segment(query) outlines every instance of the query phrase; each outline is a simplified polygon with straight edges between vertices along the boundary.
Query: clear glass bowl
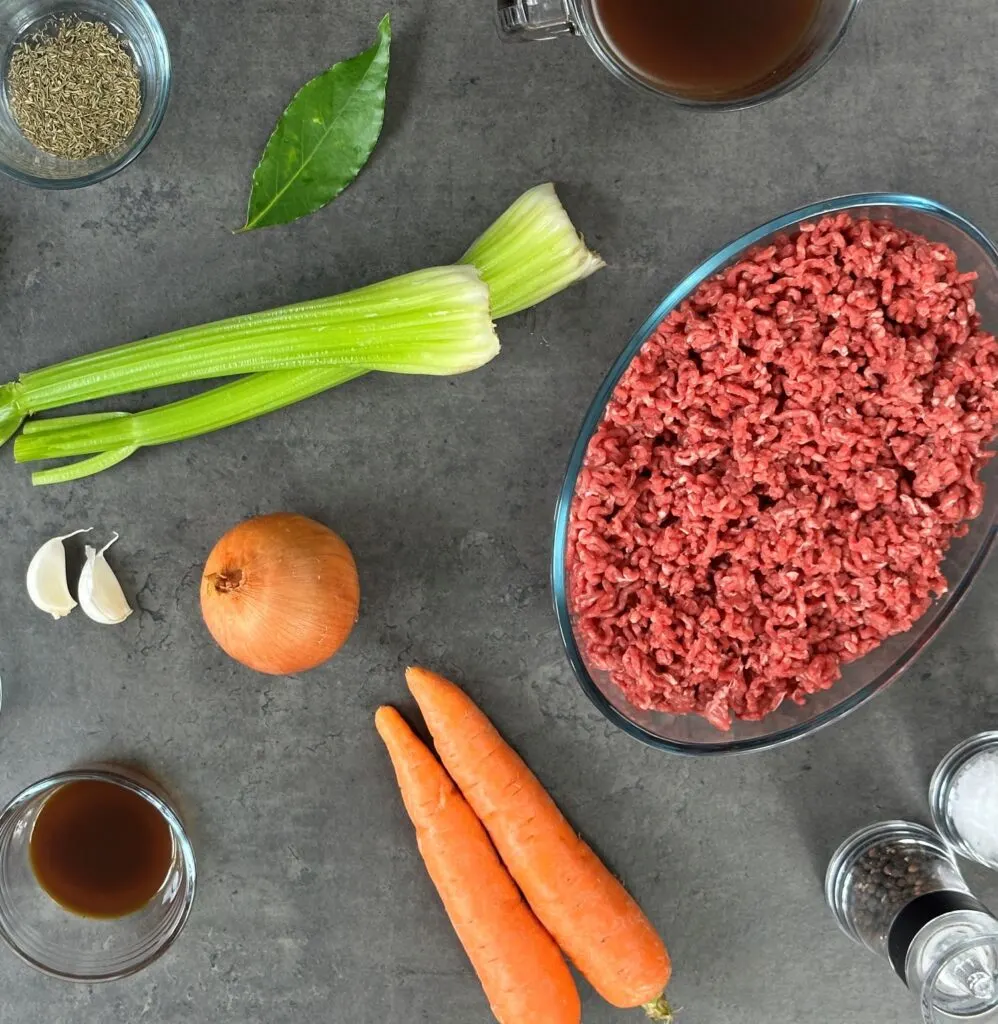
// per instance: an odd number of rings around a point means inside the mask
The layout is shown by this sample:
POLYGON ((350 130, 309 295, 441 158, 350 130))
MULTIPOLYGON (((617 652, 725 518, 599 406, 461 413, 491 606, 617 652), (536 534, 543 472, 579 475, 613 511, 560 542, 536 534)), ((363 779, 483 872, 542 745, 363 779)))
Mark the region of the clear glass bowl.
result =
POLYGON ((691 755, 725 754, 764 749, 802 737, 846 715, 897 679, 936 635, 964 597, 993 546, 998 508, 998 459, 988 462, 980 476, 986 487, 984 511, 969 526, 969 534, 954 541, 942 566, 950 590, 934 603, 909 631, 890 638, 865 657, 843 666, 842 677, 831 689, 812 695, 803 706, 787 701, 759 722, 735 720, 729 732, 720 732, 699 715, 680 716, 638 709, 630 705, 604 672, 590 669, 575 633, 567 597, 567 545, 570 508, 586 448, 615 386, 637 352, 663 318, 704 281, 754 248, 767 245, 776 235, 792 233, 797 226, 837 212, 889 221, 953 248, 963 270, 978 272, 977 305, 985 325, 998 330, 998 251, 985 234, 959 214, 931 200, 903 194, 873 193, 835 198, 784 214, 736 240, 700 265, 674 288, 641 326, 611 368, 589 408, 572 451, 555 512, 551 586, 559 628, 570 663, 585 693, 609 720, 634 737, 660 749, 691 755))
POLYGON ((179 816, 162 794, 154 790, 147 781, 122 768, 65 771, 35 783, 16 796, 0 814, 0 937, 26 962, 44 973, 67 980, 91 983, 119 979, 139 971, 162 955, 179 935, 188 918, 195 894, 196 868, 193 848, 179 816), (29 860, 29 843, 34 822, 47 798, 65 783, 87 780, 106 781, 120 785, 143 797, 156 808, 170 828, 173 839, 173 863, 159 891, 143 908, 127 916, 113 919, 87 918, 71 913, 55 902, 38 884, 29 860))
POLYGON ((156 16, 145 0, 0 0, 0 158, 0 170, 16 180, 41 188, 66 189, 81 187, 104 180, 127 166, 146 148, 160 126, 167 107, 171 82, 171 63, 166 38, 156 16), (125 41, 135 62, 141 83, 142 105, 138 121, 127 139, 112 153, 83 160, 71 160, 50 155, 36 148, 20 133, 10 108, 7 81, 7 68, 15 47, 55 18, 63 16, 104 22, 125 41))
MULTIPOLYGON (((933 823, 940 835, 962 856, 992 869, 998 869, 998 860, 981 852, 962 833, 952 814, 950 802, 955 785, 963 772, 979 755, 994 756, 998 751, 998 731, 989 731, 972 736, 956 745, 941 761, 932 775, 929 790, 929 802, 933 823)), ((998 802, 998 791, 988 793, 987 801, 980 809, 980 818, 993 821, 998 830, 998 822, 994 815, 994 808, 998 802)))

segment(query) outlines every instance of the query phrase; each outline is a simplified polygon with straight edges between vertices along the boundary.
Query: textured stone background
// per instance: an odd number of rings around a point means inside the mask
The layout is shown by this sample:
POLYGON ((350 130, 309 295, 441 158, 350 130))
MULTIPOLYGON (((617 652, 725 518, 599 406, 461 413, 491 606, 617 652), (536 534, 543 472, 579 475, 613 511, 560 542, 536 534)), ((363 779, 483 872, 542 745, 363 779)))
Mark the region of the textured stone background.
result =
MULTIPOLYGON (((762 1024, 833 1019, 844 1024, 914 1021, 918 1008, 887 968, 840 935, 824 905, 819 881, 829 852, 849 829, 884 816, 926 817, 925 785, 936 760, 953 742, 996 720, 994 615, 998 575, 992 565, 936 645, 884 697, 810 741, 749 758, 690 761, 647 750, 608 726, 577 689, 558 644, 547 586, 550 520, 568 451, 593 390, 632 330, 684 272, 723 243, 772 215, 836 192, 907 189, 949 202, 996 235, 994 81, 998 7, 990 0, 868 2, 835 60, 805 88, 764 108, 727 115, 686 113, 625 90, 599 69, 582 43, 502 48, 493 32, 489 2, 403 0, 392 7, 396 36, 387 129, 369 168, 334 206, 297 226, 236 237, 252 168, 281 107, 304 79, 367 44, 385 7, 365 1, 156 0, 175 58, 175 91, 165 124, 150 150, 119 178, 75 194, 53 194, 0 182, 0 293, 4 375, 107 344, 230 314, 324 294, 453 257, 521 190, 546 178, 558 181, 567 206, 611 267, 575 292, 502 324, 504 355, 484 371, 454 380, 367 378, 307 404, 209 438, 144 453, 96 480, 38 492, 5 456, 0 553, 0 663, 6 696, 0 723, 0 790, 4 799, 38 777, 89 757, 144 761, 180 794, 200 853, 201 889, 188 929, 170 955, 131 981, 91 989, 53 982, 0 955, 0 1022, 72 1024, 372 1024, 389 1021, 477 1024, 492 1019, 424 874, 370 718, 379 701, 403 700, 402 666, 419 660, 462 679, 664 930, 676 959, 675 999, 689 1024, 762 1024), (363 617, 346 650, 325 668, 297 679, 261 679, 226 659, 206 636, 198 615, 196 578, 209 547, 227 527, 253 512, 294 508, 332 524, 354 547, 364 583, 363 617), (21 576, 37 543, 86 523, 123 534, 112 558, 138 611, 121 629, 99 628, 78 614, 55 625, 27 604, 21 576)), ((582 986, 587 1024, 627 1020, 582 986)), ((998 897, 994 880, 969 872, 983 897, 998 897)))

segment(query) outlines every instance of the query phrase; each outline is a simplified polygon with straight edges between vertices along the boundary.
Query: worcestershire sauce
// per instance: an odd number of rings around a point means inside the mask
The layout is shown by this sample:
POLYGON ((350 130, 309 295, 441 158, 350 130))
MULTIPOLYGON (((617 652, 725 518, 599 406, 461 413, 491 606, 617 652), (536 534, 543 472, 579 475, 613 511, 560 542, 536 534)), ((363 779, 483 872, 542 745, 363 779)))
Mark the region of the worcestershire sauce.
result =
POLYGON ((823 0, 592 0, 596 16, 609 42, 622 60, 646 76, 682 94, 702 98, 732 96, 764 81, 798 52, 823 0))
POLYGON ((174 850, 170 827, 156 808, 140 795, 110 781, 83 780, 66 783, 46 799, 35 821, 29 843, 29 858, 38 883, 56 902, 73 913, 92 918, 118 918, 142 908, 160 888, 173 864, 174 850))

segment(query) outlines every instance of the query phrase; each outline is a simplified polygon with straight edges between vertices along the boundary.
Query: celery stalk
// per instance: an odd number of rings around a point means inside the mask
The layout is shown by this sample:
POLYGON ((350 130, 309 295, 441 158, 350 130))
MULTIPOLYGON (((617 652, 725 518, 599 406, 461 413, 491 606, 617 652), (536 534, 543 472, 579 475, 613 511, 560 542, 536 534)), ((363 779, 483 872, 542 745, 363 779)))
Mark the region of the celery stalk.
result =
MULTIPOLYGON (((67 417, 29 422, 15 444, 15 459, 20 462, 112 452, 175 441, 220 429, 298 402, 365 373, 369 368, 355 365, 282 370, 257 373, 184 400, 109 421, 101 417, 67 417)), ((518 199, 473 245, 462 261, 473 265, 489 286, 493 316, 505 316, 546 299, 603 266, 601 258, 587 250, 555 194, 552 184, 535 187, 518 199)), ((2 395, 0 391, 0 438, 2 434, 2 395)))
POLYGON ((0 387, 0 441, 10 436, 24 417, 36 412, 113 395, 187 381, 277 369, 352 366, 396 372, 449 375, 476 369, 498 354, 499 345, 489 313, 489 293, 474 267, 454 266, 420 271, 341 295, 192 328, 87 355, 22 375, 17 382, 0 387))

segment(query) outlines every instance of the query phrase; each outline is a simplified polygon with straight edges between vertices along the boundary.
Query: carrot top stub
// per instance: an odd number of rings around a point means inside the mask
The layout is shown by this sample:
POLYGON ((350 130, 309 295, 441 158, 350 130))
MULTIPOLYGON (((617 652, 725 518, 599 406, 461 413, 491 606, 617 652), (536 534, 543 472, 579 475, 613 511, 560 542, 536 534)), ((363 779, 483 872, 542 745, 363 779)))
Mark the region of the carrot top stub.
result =
POLYGON ((566 820, 544 788, 480 710, 457 685, 425 669, 409 668, 406 674, 409 687, 422 712, 444 766, 486 828, 505 865, 539 919, 595 989, 611 1004, 624 1008, 644 1006, 653 1019, 669 1020, 669 1009, 662 997, 671 975, 671 962, 663 941, 635 901, 566 820))

